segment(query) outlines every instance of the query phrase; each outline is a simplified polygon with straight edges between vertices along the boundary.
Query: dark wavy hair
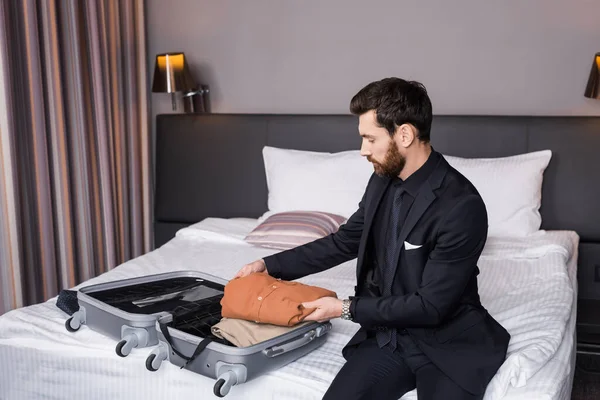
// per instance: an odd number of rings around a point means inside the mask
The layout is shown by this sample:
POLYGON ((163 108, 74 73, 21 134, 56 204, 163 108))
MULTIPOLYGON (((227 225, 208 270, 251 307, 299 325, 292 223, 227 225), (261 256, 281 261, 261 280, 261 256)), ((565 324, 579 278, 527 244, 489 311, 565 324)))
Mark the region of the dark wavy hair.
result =
POLYGON ((432 105, 424 85, 415 81, 408 81, 398 78, 391 77, 370 83, 360 90, 352 99, 350 103, 350 110, 352 114, 359 116, 371 110, 375 110, 378 124, 383 127, 393 136, 397 127, 405 123, 411 123, 418 131, 417 138, 424 142, 429 142, 432 119, 432 105))

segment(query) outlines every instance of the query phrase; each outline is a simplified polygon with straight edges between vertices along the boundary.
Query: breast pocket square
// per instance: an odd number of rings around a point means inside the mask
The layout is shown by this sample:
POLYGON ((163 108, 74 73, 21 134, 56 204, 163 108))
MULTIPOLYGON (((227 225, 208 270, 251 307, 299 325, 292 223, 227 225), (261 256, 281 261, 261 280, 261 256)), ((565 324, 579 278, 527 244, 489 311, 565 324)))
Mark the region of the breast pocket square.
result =
POLYGON ((423 246, 421 245, 415 245, 410 243, 406 241, 404 241, 404 245, 406 250, 410 250, 417 249, 423 246))

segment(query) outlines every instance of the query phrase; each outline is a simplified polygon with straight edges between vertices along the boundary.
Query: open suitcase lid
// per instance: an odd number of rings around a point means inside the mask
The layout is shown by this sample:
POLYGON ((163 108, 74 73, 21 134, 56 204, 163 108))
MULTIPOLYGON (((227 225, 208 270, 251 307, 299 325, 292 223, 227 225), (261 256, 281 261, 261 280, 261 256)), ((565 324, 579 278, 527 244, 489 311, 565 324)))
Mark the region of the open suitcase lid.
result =
POLYGON ((167 314, 176 313, 196 307, 200 304, 219 302, 224 292, 225 280, 212 276, 193 271, 177 272, 153 275, 88 286, 80 289, 81 301, 98 304, 102 304, 118 309, 127 313, 148 315, 153 314, 167 314))

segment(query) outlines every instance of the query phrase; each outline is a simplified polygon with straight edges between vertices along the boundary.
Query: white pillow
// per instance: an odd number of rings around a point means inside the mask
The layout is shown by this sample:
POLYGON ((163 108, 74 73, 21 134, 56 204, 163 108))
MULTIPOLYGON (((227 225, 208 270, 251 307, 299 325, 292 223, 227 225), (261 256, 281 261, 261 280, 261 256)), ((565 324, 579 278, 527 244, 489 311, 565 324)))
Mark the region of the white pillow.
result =
POLYGON ((548 165, 552 154, 550 150, 544 150, 514 156, 499 158, 478 158, 468 159, 444 155, 448 163, 469 179, 479 192, 485 203, 488 213, 488 236, 523 236, 531 234, 539 230, 541 225, 541 216, 539 212, 544 171, 548 165))
POLYGON ((263 217, 277 213, 289 211, 304 211, 308 210, 332 213, 349 218, 357 209, 373 170, 372 164, 360 155, 360 151, 347 151, 335 153, 317 152, 283 149, 266 146, 263 150, 263 154, 268 188, 268 205, 269 211, 263 217))

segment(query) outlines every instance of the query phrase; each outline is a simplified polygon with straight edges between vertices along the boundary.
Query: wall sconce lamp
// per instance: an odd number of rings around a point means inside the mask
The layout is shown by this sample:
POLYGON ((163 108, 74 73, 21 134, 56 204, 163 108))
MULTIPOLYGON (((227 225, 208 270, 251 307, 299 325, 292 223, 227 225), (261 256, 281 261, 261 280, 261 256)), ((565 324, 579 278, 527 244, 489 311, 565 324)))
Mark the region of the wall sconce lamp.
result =
POLYGON ((595 57, 590 73, 585 91, 584 96, 589 98, 600 99, 600 53, 596 53, 595 57))
POLYGON ((157 55, 155 65, 152 92, 156 92, 171 93, 173 110, 177 110, 176 96, 176 92, 190 90, 196 88, 196 84, 189 71, 184 53, 166 53, 157 55))

